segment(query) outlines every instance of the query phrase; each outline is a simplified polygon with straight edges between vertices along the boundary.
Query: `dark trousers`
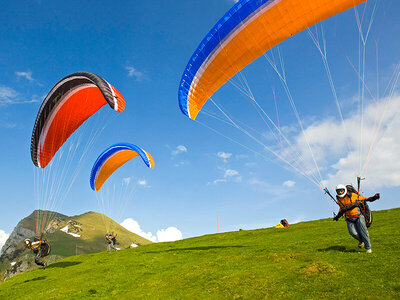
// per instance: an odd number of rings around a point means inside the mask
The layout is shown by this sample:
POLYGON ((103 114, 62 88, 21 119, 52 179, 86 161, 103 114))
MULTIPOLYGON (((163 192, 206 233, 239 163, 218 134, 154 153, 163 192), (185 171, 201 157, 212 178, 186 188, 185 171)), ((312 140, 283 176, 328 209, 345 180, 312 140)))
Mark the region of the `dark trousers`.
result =
POLYGON ((41 252, 42 251, 38 251, 35 258, 35 262, 36 264, 41 266, 45 266, 45 262, 43 257, 42 259, 41 252))

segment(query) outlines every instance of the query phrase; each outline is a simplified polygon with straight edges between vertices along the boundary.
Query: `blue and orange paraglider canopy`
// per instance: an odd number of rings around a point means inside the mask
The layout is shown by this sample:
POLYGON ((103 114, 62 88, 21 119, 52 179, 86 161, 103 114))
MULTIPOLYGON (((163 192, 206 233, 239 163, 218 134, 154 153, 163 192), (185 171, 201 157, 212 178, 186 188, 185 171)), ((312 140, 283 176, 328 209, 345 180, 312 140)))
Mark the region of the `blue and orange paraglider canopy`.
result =
POLYGON ((238 72, 277 44, 305 29, 321 21, 366 1, 367 0, 242 0, 237 3, 219 20, 202 41, 190 59, 184 71, 179 88, 179 103, 181 111, 191 119, 195 119, 205 103, 216 91, 238 72))
POLYGON ((135 157, 140 156, 146 165, 150 168, 154 168, 154 161, 151 155, 140 147, 131 144, 125 143, 119 143, 109 147, 105 151, 101 153, 94 164, 91 172, 90 181, 91 188, 96 191, 100 190, 100 189, 105 182, 117 169, 130 160, 135 157))
POLYGON ((51 90, 44 100, 41 106, 34 125, 31 141, 31 157, 34 164, 41 168, 45 168, 59 149, 77 128, 100 109, 104 105, 109 104, 111 108, 119 112, 123 112, 125 105, 125 100, 119 91, 102 78, 92 73, 86 72, 78 72, 69 75, 60 80, 51 90))

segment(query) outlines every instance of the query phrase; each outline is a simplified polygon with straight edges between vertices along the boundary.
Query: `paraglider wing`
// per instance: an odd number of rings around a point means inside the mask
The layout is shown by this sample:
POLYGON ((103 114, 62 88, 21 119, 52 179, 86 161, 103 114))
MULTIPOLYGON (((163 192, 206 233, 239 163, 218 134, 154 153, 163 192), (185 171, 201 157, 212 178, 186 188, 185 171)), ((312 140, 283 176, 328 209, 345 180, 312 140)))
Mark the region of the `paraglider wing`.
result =
POLYGON ((102 78, 92 73, 86 72, 76 72, 65 77, 56 84, 45 98, 39 110, 34 127, 31 140, 31 157, 34 164, 41 168, 45 168, 52 159, 55 154, 64 143, 77 128, 104 105, 109 104, 111 108, 119 112, 123 112, 125 105, 125 100, 119 91, 102 78))
POLYGON ((137 146, 130 144, 124 143, 120 143, 111 146, 102 153, 99 156, 94 164, 91 172, 90 181, 91 188, 96 191, 100 189, 106 180, 110 177, 112 173, 120 167, 131 159, 135 157, 140 156, 143 160, 146 165, 150 168, 154 168, 154 161, 152 157, 149 153, 137 146))
POLYGON ((179 88, 179 103, 181 111, 191 119, 195 119, 205 102, 224 84, 238 72, 264 53, 279 43, 301 31, 323 20, 346 10, 367 0, 241 0, 232 7, 218 22, 210 31, 200 44, 190 59, 183 74, 179 88))

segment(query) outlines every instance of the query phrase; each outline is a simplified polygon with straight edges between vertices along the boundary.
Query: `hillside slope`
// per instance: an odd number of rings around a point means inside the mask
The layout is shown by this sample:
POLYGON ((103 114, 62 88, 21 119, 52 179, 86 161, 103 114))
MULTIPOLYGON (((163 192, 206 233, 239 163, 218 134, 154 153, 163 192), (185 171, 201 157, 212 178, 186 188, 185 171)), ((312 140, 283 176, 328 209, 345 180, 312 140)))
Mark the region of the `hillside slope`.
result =
MULTIPOLYGON (((130 247, 132 243, 143 245, 151 242, 129 231, 111 219, 102 214, 94 212, 90 212, 71 217, 59 214, 56 219, 52 222, 47 237, 52 248, 51 253, 47 258, 50 264, 63 258, 78 254, 85 254, 101 252, 106 249, 105 233, 111 230, 117 233, 118 247, 124 249, 130 247)), ((36 210, 31 215, 21 220, 13 231, 3 248, 0 258, 0 280, 11 277, 18 273, 37 267, 34 263, 34 257, 31 251, 25 248, 24 239, 31 238, 35 235, 35 216, 36 210)))
POLYGON ((373 251, 371 255, 357 248, 357 242, 348 235, 344 220, 335 223, 330 219, 299 223, 284 229, 271 228, 209 235, 172 242, 146 245, 137 248, 123 250, 109 254, 105 252, 94 254, 73 256, 51 265, 45 270, 34 270, 14 277, 0 284, 0 299, 36 299, 43 296, 47 299, 56 299, 109 298, 113 296, 117 299, 148 298, 167 299, 171 298, 220 299, 311 299, 357 299, 398 298, 400 291, 400 209, 374 212, 374 223, 370 230, 373 251))

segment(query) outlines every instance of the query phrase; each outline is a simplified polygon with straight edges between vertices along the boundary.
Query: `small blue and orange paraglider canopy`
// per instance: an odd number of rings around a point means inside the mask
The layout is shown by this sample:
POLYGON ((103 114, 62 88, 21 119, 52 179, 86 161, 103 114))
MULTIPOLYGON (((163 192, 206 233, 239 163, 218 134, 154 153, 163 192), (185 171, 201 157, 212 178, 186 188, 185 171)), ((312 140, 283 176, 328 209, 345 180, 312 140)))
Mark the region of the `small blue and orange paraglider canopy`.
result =
POLYGON ((139 147, 135 145, 127 143, 119 143, 111 146, 101 153, 94 164, 91 172, 90 179, 90 185, 93 190, 98 191, 109 177, 120 167, 124 164, 130 160, 135 157, 140 156, 145 164, 150 168, 154 168, 154 160, 152 156, 146 151, 139 147))

